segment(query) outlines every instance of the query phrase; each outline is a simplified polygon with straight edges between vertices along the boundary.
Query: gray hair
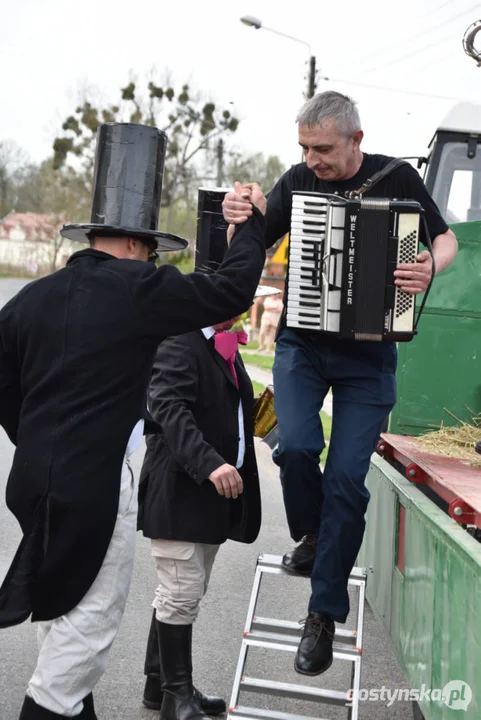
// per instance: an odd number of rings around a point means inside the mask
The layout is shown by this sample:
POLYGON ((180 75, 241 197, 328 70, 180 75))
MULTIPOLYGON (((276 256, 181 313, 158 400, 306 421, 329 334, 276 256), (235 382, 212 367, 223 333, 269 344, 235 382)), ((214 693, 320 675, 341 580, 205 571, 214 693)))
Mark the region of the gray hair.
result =
POLYGON ((297 115, 296 122, 300 124, 306 125, 310 128, 316 125, 321 125, 324 120, 331 118, 335 120, 337 130, 343 135, 350 137, 357 131, 361 129, 360 117, 356 106, 356 102, 350 97, 334 91, 327 91, 316 95, 305 103, 297 115))

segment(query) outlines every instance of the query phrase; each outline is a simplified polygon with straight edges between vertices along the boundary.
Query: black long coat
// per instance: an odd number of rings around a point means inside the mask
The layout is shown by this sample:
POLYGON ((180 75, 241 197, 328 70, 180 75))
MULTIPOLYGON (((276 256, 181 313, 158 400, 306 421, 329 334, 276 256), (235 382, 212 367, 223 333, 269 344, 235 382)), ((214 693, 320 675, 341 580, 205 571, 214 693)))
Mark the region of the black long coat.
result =
POLYGON ((259 482, 253 442, 252 412, 253 402, 252 384, 237 353, 235 367, 239 385, 237 389, 226 362, 215 349, 213 338, 208 341, 200 330, 164 341, 159 347, 155 358, 149 396, 152 415, 161 428, 161 433, 147 437, 147 450, 141 474, 139 492, 139 527, 147 537, 216 544, 223 543, 227 538, 249 543, 255 540, 260 529, 261 513, 259 482), (243 493, 236 499, 228 499, 220 495, 208 477, 212 471, 225 463, 235 466, 237 461, 239 433, 238 414, 239 396, 242 401, 246 447, 241 475, 244 483, 243 493))
POLYGON ((22 622, 33 612, 33 620, 50 620, 74 608, 89 589, 101 567, 113 531, 118 506, 121 467, 130 432, 144 412, 144 401, 157 344, 167 337, 226 320, 249 308, 265 261, 262 215, 255 209, 254 216, 237 230, 225 260, 218 273, 182 275, 175 267, 118 259, 91 248, 74 254, 62 270, 28 285, 0 311, 0 423, 17 446, 7 486, 7 505, 21 524, 23 539, 0 590, 0 628, 22 622))

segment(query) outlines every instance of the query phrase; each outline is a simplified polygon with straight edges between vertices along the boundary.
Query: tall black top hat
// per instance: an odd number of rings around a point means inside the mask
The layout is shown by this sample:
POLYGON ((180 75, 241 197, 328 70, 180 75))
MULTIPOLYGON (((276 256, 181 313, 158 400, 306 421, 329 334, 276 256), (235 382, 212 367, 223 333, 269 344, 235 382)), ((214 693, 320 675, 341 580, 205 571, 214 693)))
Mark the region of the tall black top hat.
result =
POLYGON ((157 231, 158 226, 167 138, 166 134, 154 127, 130 123, 107 123, 99 126, 97 135, 91 224, 70 224, 63 227, 60 233, 70 239, 85 242, 92 236, 129 236, 140 240, 158 250, 171 251, 182 249, 187 246, 186 240, 171 234, 157 231))
POLYGON ((197 226, 195 261, 195 270, 203 272, 213 272, 219 267, 228 248, 227 239, 228 223, 223 219, 222 202, 226 193, 230 191, 230 188, 212 188, 200 187, 198 191, 197 226))

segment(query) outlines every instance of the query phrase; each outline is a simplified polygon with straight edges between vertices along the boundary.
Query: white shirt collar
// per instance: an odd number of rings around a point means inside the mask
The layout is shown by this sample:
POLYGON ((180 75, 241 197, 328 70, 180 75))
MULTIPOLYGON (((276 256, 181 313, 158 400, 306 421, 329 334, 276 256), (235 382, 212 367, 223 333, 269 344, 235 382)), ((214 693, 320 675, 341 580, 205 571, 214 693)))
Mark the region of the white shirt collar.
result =
POLYGON ((215 331, 213 327, 202 328, 202 332, 207 340, 211 338, 215 335, 215 331))

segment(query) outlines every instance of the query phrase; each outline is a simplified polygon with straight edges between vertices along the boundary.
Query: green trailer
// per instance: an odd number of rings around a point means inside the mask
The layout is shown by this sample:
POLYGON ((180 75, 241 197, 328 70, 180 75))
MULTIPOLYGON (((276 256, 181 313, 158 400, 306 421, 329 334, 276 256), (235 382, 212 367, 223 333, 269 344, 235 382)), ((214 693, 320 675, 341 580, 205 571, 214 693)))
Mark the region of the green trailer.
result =
POLYGON ((358 564, 367 569, 367 599, 374 612, 390 636, 394 650, 413 691, 414 717, 429 720, 480 720, 481 709, 481 544, 400 471, 384 458, 374 456, 366 482, 371 496, 367 516, 367 529, 358 564), (452 695, 450 689, 460 694, 452 695))
POLYGON ((412 342, 399 345, 398 382, 398 402, 390 417, 389 433, 383 436, 372 462, 366 483, 371 494, 365 538, 357 564, 368 569, 367 599, 389 634, 396 654, 411 686, 415 717, 430 720, 460 719, 477 720, 481 719, 481 468, 468 467, 464 462, 427 454, 419 447, 416 437, 427 431, 481 414, 481 107, 463 104, 456 106, 433 136, 429 156, 421 161, 426 164, 425 183, 459 240, 459 253, 453 265, 436 278, 419 325, 419 334, 412 342))

